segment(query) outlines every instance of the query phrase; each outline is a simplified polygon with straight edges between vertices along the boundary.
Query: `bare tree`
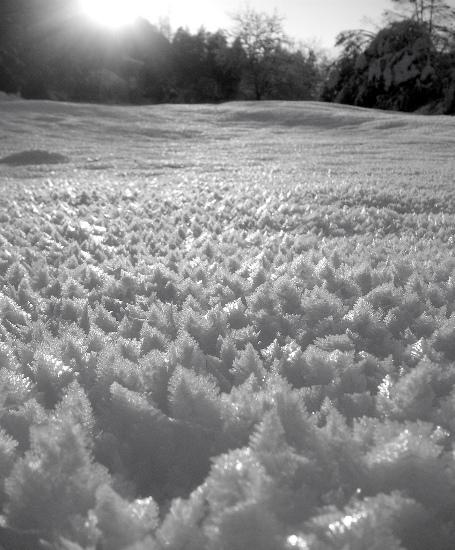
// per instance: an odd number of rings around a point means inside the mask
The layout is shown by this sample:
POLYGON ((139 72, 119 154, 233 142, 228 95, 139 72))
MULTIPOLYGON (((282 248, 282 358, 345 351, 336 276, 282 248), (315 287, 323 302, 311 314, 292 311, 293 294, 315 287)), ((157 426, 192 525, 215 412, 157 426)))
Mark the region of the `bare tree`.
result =
POLYGON ((248 74, 252 81, 255 96, 257 100, 262 99, 267 92, 273 80, 273 75, 279 61, 279 54, 289 42, 283 30, 282 19, 276 12, 271 15, 264 12, 260 12, 248 7, 230 16, 233 18, 234 26, 231 34, 240 44, 245 55, 245 62, 248 74))
POLYGON ((449 3, 443 0, 391 0, 396 9, 387 11, 385 16, 390 19, 403 18, 410 18, 426 26, 438 49, 445 49, 448 44, 455 37, 455 8, 449 5, 449 3))

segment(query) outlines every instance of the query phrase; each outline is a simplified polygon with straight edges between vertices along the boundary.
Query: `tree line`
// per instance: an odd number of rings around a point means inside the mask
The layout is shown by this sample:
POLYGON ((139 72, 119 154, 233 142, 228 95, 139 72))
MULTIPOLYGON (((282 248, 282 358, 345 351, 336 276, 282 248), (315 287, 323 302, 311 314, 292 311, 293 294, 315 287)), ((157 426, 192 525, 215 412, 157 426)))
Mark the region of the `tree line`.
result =
POLYGON ((133 103, 181 102, 187 103, 272 99, 294 100, 319 99, 368 107, 409 111, 423 109, 429 112, 455 113, 455 8, 443 0, 391 0, 392 9, 385 13, 382 24, 374 31, 352 30, 341 32, 337 39, 339 57, 329 62, 327 57, 309 48, 297 48, 284 32, 281 17, 246 8, 234 15, 232 29, 209 32, 202 28, 195 34, 181 27, 174 33, 164 24, 158 26, 139 18, 134 23, 114 32, 91 22, 77 9, 77 0, 2 0, 0 7, 0 90, 20 94, 23 98, 133 103))
POLYGON ((240 99, 313 99, 318 97, 321 85, 321 73, 319 61, 313 51, 302 51, 293 47, 283 30, 281 18, 277 14, 270 15, 247 8, 234 17, 232 32, 218 31, 213 33, 202 29, 193 34, 182 27, 172 34, 166 26, 157 27, 144 19, 137 19, 134 23, 114 32, 92 23, 79 12, 75 0, 3 0, 0 10, 0 89, 13 93, 19 92, 24 98, 49 98, 84 101, 157 102, 198 102, 240 99))

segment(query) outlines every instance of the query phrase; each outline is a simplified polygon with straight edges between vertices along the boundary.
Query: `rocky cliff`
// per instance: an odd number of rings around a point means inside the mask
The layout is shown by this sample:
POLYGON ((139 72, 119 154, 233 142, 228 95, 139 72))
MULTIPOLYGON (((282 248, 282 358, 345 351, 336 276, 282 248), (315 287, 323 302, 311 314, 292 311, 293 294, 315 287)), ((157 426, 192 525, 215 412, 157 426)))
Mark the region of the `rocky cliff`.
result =
POLYGON ((364 51, 351 58, 351 63, 344 63, 343 70, 336 72, 328 86, 328 93, 332 92, 332 101, 370 107, 408 111, 422 110, 432 112, 455 113, 455 54, 441 53, 436 50, 426 27, 409 20, 395 23, 379 32, 364 51))

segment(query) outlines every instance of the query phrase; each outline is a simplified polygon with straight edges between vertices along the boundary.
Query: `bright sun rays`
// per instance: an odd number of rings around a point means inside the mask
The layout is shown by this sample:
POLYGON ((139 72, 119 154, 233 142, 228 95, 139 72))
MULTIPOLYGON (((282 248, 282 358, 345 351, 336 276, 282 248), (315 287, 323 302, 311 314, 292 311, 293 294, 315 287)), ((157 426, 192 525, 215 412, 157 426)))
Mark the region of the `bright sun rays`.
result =
POLYGON ((131 23, 139 16, 145 14, 151 3, 147 0, 79 0, 82 11, 88 17, 94 21, 105 26, 113 28, 118 28, 131 23))

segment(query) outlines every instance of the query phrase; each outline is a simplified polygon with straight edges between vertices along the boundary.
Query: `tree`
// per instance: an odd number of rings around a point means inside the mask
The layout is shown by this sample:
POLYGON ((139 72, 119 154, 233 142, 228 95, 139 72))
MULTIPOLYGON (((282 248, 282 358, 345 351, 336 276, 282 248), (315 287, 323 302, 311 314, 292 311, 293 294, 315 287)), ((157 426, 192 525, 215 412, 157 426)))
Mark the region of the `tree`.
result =
POLYGON ((128 89, 130 102, 142 102, 146 100, 152 102, 161 102, 167 100, 169 95, 169 85, 171 70, 171 46, 170 42, 159 29, 144 18, 138 18, 134 23, 125 27, 121 33, 116 33, 115 43, 112 36, 106 41, 104 49, 110 52, 109 68, 125 82, 128 89))
POLYGON ((391 0, 398 11, 390 10, 386 12, 386 18, 393 20, 399 18, 411 19, 427 27, 429 33, 435 44, 439 50, 446 50, 448 46, 455 34, 455 8, 451 6, 443 0, 391 0))
POLYGON ((20 76, 23 66, 21 59, 21 53, 25 36, 27 5, 23 0, 3 0, 0 4, 0 89, 9 93, 19 91, 20 85, 20 76))
POLYGON ((180 28, 175 34, 171 44, 173 93, 169 98, 175 101, 195 102, 202 101, 218 101, 236 98, 241 76, 241 68, 243 64, 243 60, 239 55, 237 44, 229 45, 227 37, 222 31, 210 33, 201 28, 194 36, 188 30, 180 28))
POLYGON ((337 35, 335 46, 343 48, 343 54, 352 57, 360 54, 362 50, 364 50, 375 36, 373 32, 363 29, 351 30, 343 31, 337 35))
POLYGON ((205 95, 201 89, 205 79, 205 62, 207 53, 206 48, 206 32, 201 28, 196 35, 192 35, 187 29, 179 28, 173 38, 172 45, 173 79, 175 100, 192 103, 201 100, 201 95, 205 95))
POLYGON ((280 61, 271 91, 270 96, 271 99, 293 100, 307 100, 319 98, 321 78, 320 67, 315 53, 311 50, 306 54, 301 51, 291 52, 283 49, 280 53, 280 61))
POLYGON ((355 102, 357 85, 356 78, 356 69, 357 61, 363 52, 368 46, 374 35, 368 31, 361 29, 342 31, 336 38, 336 46, 342 48, 342 52, 329 69, 328 77, 323 88, 321 96, 323 100, 350 104, 355 102))
POLYGON ((227 100, 236 98, 241 78, 241 70, 243 62, 242 51, 237 48, 236 44, 229 46, 227 37, 223 31, 217 31, 219 32, 207 34, 207 69, 210 76, 215 81, 215 100, 227 100))
POLYGON ((82 36, 77 15, 77 0, 3 0, 0 4, 0 88, 9 91, 20 91, 24 97, 49 97, 50 90, 64 87, 69 80, 76 80, 85 72, 77 70, 77 60, 82 44, 86 44, 88 36, 82 36))
MULTIPOLYGON (((441 60, 445 55, 435 49, 427 24, 409 18, 390 23, 368 41, 363 42, 363 38, 355 33, 345 33, 350 39, 345 42, 345 50, 333 66, 331 75, 323 94, 323 99, 367 107, 411 111, 432 103, 442 101, 445 93, 444 79, 449 77, 448 71, 442 67, 441 60)), ((450 109, 450 104, 442 109, 447 113, 450 109)))
POLYGON ((275 13, 271 15, 264 12, 258 12, 248 7, 233 15, 234 26, 233 35, 240 44, 245 54, 245 78, 252 88, 255 99, 260 100, 265 96, 272 86, 275 74, 279 64, 279 54, 288 43, 282 24, 282 18, 275 13))

